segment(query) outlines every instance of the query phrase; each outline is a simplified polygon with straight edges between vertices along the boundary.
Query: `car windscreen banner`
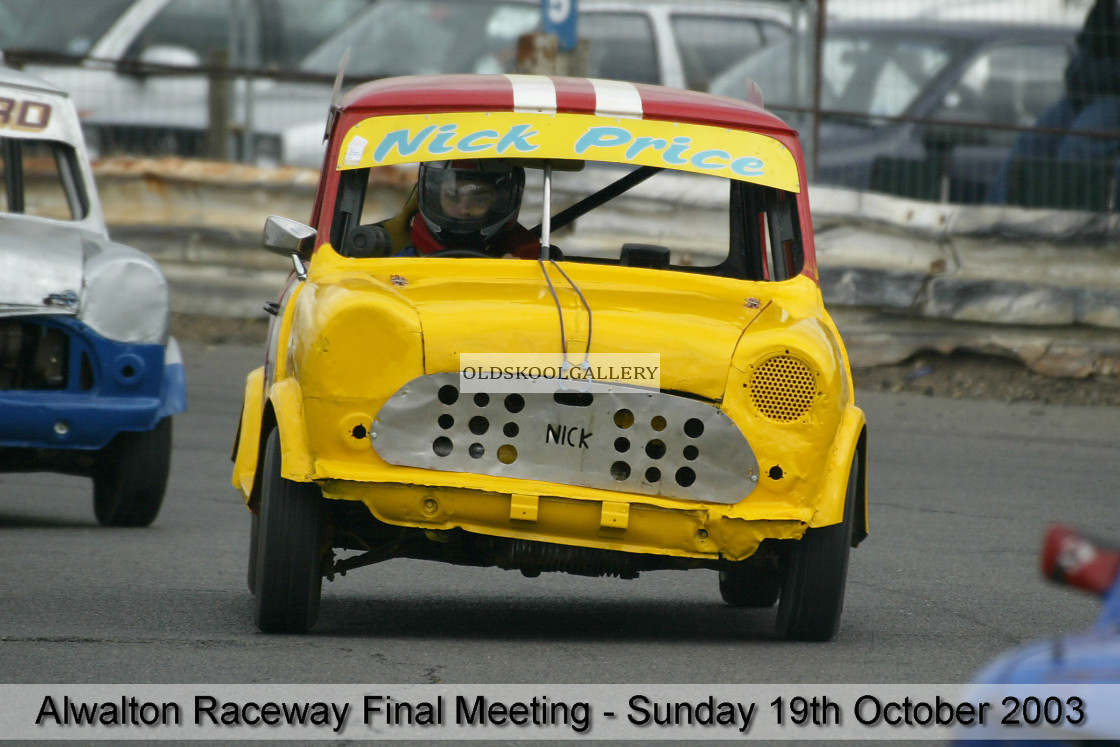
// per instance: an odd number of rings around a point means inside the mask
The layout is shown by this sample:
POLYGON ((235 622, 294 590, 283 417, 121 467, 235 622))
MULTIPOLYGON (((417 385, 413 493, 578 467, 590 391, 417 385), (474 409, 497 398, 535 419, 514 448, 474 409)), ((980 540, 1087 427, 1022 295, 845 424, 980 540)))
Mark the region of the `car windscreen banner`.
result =
POLYGON ((801 191, 797 165, 793 155, 781 142, 764 134, 707 125, 569 113, 471 112, 465 113, 404 115, 368 118, 354 125, 344 136, 336 167, 341 170, 441 160, 489 158, 584 160, 674 169, 752 182, 794 192, 801 191))

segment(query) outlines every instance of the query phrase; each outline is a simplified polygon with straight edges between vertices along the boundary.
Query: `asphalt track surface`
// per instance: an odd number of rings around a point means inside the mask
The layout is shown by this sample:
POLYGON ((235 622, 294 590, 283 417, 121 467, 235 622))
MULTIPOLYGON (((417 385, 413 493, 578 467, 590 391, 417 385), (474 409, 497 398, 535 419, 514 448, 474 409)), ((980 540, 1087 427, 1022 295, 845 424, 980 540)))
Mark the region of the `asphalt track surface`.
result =
POLYGON ((151 528, 135 530, 101 529, 93 519, 89 481, 47 474, 0 475, 0 683, 953 683, 967 681, 981 663, 1018 642, 1085 628, 1098 612, 1094 598, 1044 582, 1038 571, 1038 551, 1045 526, 1056 519, 1119 539, 1120 471, 1115 466, 1120 424, 1114 409, 945 399, 920 395, 859 392, 870 423, 871 536, 853 555, 841 634, 829 644, 790 644, 773 637, 774 611, 735 610, 720 602, 714 571, 656 572, 631 581, 550 574, 531 580, 516 572, 399 560, 357 570, 325 587, 319 625, 307 636, 267 636, 255 631, 245 577, 249 519, 230 483, 230 454, 245 375, 261 357, 257 347, 187 343, 189 411, 176 419, 173 470, 164 510, 151 528))

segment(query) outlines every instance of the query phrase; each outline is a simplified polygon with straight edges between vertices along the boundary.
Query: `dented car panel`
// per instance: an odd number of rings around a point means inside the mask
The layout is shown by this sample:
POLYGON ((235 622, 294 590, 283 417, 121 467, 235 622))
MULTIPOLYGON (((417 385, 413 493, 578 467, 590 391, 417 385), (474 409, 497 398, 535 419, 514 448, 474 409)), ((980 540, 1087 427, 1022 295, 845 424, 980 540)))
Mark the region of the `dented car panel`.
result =
POLYGON ((159 421, 185 409, 185 390, 181 354, 173 339, 169 345, 120 343, 98 336, 79 322, 57 317, 39 320, 33 318, 0 323, 6 359, 15 339, 25 346, 31 336, 39 338, 38 357, 50 356, 53 364, 37 367, 33 364, 15 370, 6 366, 0 398, 4 416, 0 421, 0 448, 103 449, 119 432, 149 432, 159 421))
MULTIPOLYGON (((233 481, 256 517, 249 576, 261 630, 304 631, 313 623, 321 578, 397 556, 518 569, 529 576, 545 571, 631 577, 644 570, 706 568, 721 571, 720 595, 736 606, 779 606, 778 632, 799 641, 831 639, 838 626, 849 550, 866 536, 866 422, 853 397, 847 352, 820 298, 801 150, 795 133, 759 107, 700 94, 613 82, 525 76, 435 76, 378 81, 348 94, 335 115, 314 213, 316 241, 278 303, 264 367, 250 374, 235 448, 233 481), (506 158, 542 184, 522 208, 521 222, 558 244, 561 256, 530 262, 474 255, 450 258, 366 254, 369 236, 390 236, 397 217, 362 213, 369 173, 419 162, 471 158, 506 158), (712 194, 723 203, 721 219, 687 223, 712 194), (528 383, 532 371, 553 371, 555 389, 541 391, 528 383), (275 579, 297 568, 310 585, 280 589, 275 579), (272 513, 271 505, 309 512, 298 526, 272 513), (641 244, 653 231, 666 245, 641 244)), ((283 223, 269 222, 272 248, 297 246, 274 238, 283 223)))
POLYGON ((102 525, 141 526, 154 520, 163 498, 171 449, 170 417, 186 407, 185 375, 178 345, 169 335, 170 305, 167 283, 157 264, 147 255, 109 239, 77 117, 66 93, 18 71, 0 70, 0 150, 5 176, 5 197, 0 214, 0 414, 0 471, 52 470, 93 477, 95 514, 102 525))

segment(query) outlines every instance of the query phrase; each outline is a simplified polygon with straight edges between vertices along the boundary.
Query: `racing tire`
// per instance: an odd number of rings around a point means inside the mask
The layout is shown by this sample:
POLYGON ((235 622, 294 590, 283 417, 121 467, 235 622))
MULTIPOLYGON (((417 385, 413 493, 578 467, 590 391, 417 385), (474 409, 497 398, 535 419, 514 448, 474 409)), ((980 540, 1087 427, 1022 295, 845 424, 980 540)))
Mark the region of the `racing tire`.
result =
POLYGON ((320 547, 322 495, 317 485, 288 480, 280 475, 281 461, 279 429, 273 429, 268 438, 263 466, 261 502, 255 573, 255 623, 263 633, 305 633, 313 626, 317 618, 322 582, 322 568, 320 547))
POLYGON ((94 491, 93 502, 96 519, 100 525, 115 527, 146 527, 154 521, 160 510, 166 490, 170 468, 172 441, 172 425, 170 417, 164 417, 151 431, 119 433, 98 453, 92 474, 94 491))
POLYGON ((844 517, 841 523, 821 528, 811 528, 795 543, 789 556, 778 609, 776 629, 779 635, 786 640, 823 642, 831 640, 838 632, 843 606, 852 538, 857 487, 859 478, 859 460, 858 455, 851 465, 845 500, 844 517))
POLYGON ((781 576, 767 576, 731 571, 719 571, 719 592, 724 602, 735 607, 748 608, 770 608, 778 601, 782 586, 781 576))

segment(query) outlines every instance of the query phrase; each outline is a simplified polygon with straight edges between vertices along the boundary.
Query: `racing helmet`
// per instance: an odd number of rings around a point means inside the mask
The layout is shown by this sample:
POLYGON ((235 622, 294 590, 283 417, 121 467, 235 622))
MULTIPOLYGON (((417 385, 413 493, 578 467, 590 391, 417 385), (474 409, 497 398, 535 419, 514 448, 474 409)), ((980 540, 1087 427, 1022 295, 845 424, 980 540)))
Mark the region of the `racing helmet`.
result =
POLYGON ((482 248, 518 213, 524 188, 525 177, 523 168, 498 159, 421 162, 418 175, 419 212, 434 237, 445 247, 462 248, 482 248))

